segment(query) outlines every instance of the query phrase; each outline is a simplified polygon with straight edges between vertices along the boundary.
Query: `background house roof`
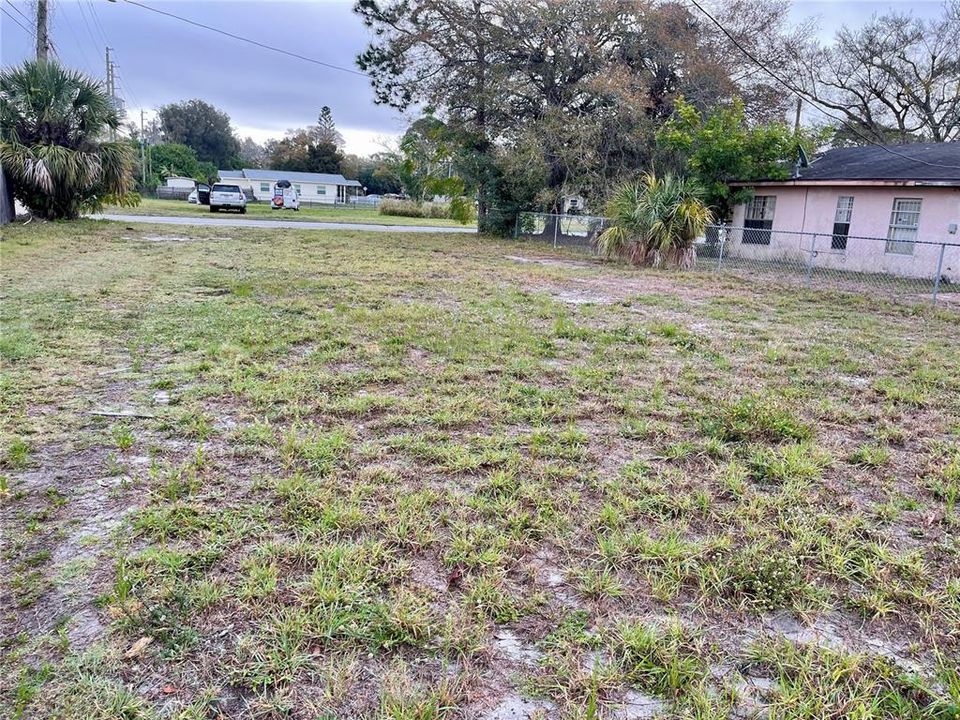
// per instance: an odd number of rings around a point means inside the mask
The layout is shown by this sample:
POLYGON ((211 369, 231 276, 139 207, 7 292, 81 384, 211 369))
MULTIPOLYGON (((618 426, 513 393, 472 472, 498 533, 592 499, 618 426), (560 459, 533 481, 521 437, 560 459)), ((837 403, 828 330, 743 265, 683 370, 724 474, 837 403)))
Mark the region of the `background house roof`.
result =
POLYGON ((330 184, 357 187, 361 186, 357 180, 347 180, 342 174, 315 173, 264 169, 243 169, 241 170, 219 170, 220 177, 241 177, 251 180, 274 182, 281 179, 285 179, 295 182, 301 182, 323 184, 330 184))
POLYGON ((960 184, 960 143, 919 143, 905 145, 852 147, 835 149, 823 153, 806 168, 801 168, 797 181, 863 180, 930 182, 950 184, 960 184))

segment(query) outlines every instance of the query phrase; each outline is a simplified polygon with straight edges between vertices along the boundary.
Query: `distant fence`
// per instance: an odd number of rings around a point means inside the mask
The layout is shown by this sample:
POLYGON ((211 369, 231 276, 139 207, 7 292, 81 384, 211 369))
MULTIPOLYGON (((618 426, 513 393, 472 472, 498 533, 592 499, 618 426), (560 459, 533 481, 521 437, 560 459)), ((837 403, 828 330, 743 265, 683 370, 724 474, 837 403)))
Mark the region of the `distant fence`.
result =
POLYGON ((184 188, 176 187, 158 186, 155 191, 155 197, 159 199, 178 200, 186 201, 195 188, 184 188))
MULTIPOLYGON (((696 243, 696 270, 737 275, 749 279, 761 279, 818 289, 877 293, 916 302, 948 301, 960 307, 960 243, 945 243, 920 239, 906 240, 722 225, 712 225, 696 243)), ((609 220, 601 217, 560 215, 540 213, 522 213, 517 221, 515 237, 539 240, 556 247, 567 247, 596 254, 596 239, 609 225, 609 220)))
POLYGON ((568 247, 593 251, 595 238, 609 225, 609 220, 605 217, 582 215, 571 215, 523 212, 519 214, 516 222, 515 237, 539 238, 551 243, 555 247, 568 247))

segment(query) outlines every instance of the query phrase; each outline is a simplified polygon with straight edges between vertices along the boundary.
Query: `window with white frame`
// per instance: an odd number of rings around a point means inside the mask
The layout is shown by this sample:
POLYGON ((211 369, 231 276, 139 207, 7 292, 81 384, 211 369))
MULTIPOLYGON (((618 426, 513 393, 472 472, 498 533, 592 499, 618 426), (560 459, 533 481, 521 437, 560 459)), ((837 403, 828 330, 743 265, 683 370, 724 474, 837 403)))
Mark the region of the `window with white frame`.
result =
POLYGON ((301 188, 300 184, 295 184, 293 185, 294 189, 298 195, 301 194, 301 188))
POLYGON ((746 244, 756 244, 769 245, 771 241, 772 228, 776 203, 776 196, 765 196, 757 195, 752 198, 746 207, 742 242, 746 244))
POLYGON ((263 192, 270 192, 271 188, 270 183, 268 182, 261 182, 260 185, 260 191, 263 192))
POLYGON ((853 196, 840 196, 838 198, 833 229, 833 234, 831 244, 831 248, 835 250, 846 250, 852 216, 854 201, 853 196))
POLYGON ((325 185, 318 185, 316 188, 316 194, 319 195, 326 195, 327 193, 327 189, 325 185))
POLYGON ((893 204, 886 248, 886 253, 895 254, 912 255, 914 250, 914 244, 917 239, 921 205, 921 199, 909 198, 895 198, 893 204))

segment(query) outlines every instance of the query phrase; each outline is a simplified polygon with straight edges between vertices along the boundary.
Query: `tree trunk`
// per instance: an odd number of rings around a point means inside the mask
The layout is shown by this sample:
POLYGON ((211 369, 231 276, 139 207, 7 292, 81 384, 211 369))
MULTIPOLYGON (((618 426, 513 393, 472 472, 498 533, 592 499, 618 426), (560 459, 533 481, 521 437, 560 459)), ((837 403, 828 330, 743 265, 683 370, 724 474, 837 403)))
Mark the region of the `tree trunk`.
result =
POLYGON ((0 168, 0 225, 4 225, 13 221, 15 214, 15 207, 12 186, 5 171, 0 168))

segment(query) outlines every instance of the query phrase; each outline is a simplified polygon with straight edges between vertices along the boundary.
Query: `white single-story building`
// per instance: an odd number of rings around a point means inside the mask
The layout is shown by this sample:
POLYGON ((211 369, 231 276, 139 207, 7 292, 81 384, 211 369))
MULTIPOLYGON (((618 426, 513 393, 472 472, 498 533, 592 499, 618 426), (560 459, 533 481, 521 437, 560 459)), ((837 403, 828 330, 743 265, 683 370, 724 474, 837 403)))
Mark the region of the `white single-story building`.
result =
POLYGON ((197 181, 193 178, 178 176, 170 176, 165 179, 165 187, 191 190, 196 187, 197 181))
POLYGON ((219 182, 237 184, 258 201, 269 202, 273 195, 273 185, 280 180, 288 180, 293 186, 299 196, 301 203, 315 203, 330 204, 347 203, 349 198, 362 194, 362 186, 357 180, 348 180, 339 174, 314 173, 264 169, 244 169, 240 170, 219 170, 219 182))

